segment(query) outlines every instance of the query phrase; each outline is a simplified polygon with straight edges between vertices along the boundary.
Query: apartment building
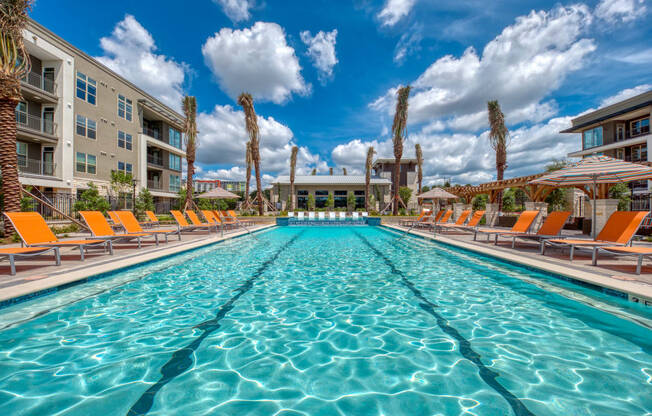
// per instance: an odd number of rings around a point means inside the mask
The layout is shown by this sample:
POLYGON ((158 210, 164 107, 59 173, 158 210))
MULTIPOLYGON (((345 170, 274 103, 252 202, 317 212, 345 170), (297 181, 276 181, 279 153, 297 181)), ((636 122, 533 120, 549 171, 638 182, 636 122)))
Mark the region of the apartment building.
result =
MULTIPOLYGON (((220 187, 230 192, 242 192, 244 193, 246 189, 246 185, 245 181, 226 180, 222 180, 218 179, 210 180, 194 179, 193 184, 194 192, 198 194, 210 191, 216 188, 220 187)), ((182 182, 182 185, 185 186, 185 178, 182 182)))
MULTIPOLYGON (((652 112, 652 90, 647 92, 582 115, 572 120, 572 127, 561 132, 564 133, 579 133, 581 138, 581 150, 567 154, 571 157, 583 157, 596 154, 609 156, 631 162, 647 163, 651 161, 648 151, 652 137, 650 130, 650 120, 652 112)), ((650 210, 650 187, 647 181, 638 181, 629 183, 632 193, 632 210, 650 210)))
MULTIPOLYGON (((416 209, 418 205, 418 202, 416 197, 418 190, 417 159, 406 158, 402 158, 400 162, 399 187, 409 187, 412 191, 412 196, 408 204, 408 208, 412 209, 416 209)), ((391 182, 394 174, 395 160, 394 158, 379 158, 373 163, 372 168, 376 176, 387 179, 391 182)))
POLYGON ((112 171, 121 171, 132 174, 135 189, 148 188, 158 202, 174 199, 180 188, 183 159, 185 155, 182 138, 183 116, 31 19, 24 33, 25 45, 31 59, 32 69, 22 82, 23 101, 16 107, 17 133, 17 148, 20 182, 36 187, 47 197, 53 198, 59 195, 79 195, 92 182, 98 186, 102 194, 114 195, 110 185, 112 171))

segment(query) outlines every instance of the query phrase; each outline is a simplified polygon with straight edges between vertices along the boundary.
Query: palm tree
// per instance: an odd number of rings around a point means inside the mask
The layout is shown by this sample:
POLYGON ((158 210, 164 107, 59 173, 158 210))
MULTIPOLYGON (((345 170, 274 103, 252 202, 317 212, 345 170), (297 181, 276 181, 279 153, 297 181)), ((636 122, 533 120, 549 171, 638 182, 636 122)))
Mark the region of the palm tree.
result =
POLYGON ((242 106, 245 114, 246 129, 250 139, 251 152, 253 164, 255 169, 257 189, 257 198, 259 215, 263 216, 263 205, 262 186, 260 164, 259 137, 259 131, 257 123, 257 117, 255 111, 251 94, 247 93, 242 93, 238 99, 238 104, 242 106))
POLYGON ((330 176, 334 175, 333 174, 333 168, 331 167, 330 166, 329 171, 330 176))
POLYGON ((182 103, 185 119, 184 127, 185 137, 187 167, 186 198, 184 205, 184 210, 190 209, 193 195, 193 186, 194 164, 196 157, 196 150, 198 146, 196 118, 196 98, 193 96, 185 96, 182 103))
POLYGON ((393 215, 398 215, 398 204, 400 200, 399 191, 400 167, 400 162, 403 151, 403 142, 406 131, 407 123, 408 98, 411 87, 409 85, 399 89, 395 114, 392 127, 393 143, 395 162, 393 180, 393 215))
POLYGON ((369 212, 369 205, 370 185, 372 165, 373 163, 374 147, 370 146, 367 151, 367 155, 365 169, 366 169, 365 182, 365 210, 369 212))
MULTIPOLYGON (((21 87, 21 79, 31 71, 31 63, 23 42, 23 36, 22 32, 27 22, 27 13, 31 8, 32 0, 3 0, 0 4, 0 163, 0 171, 2 175, 2 183, 1 190, 3 197, 4 211, 20 211, 21 186, 18 176, 16 144, 16 119, 15 110, 18 102, 22 100, 21 87)), ((4 235, 9 236, 15 233, 10 221, 4 221, 4 235)))
MULTIPOLYGON (((490 145, 495 150, 496 156, 496 162, 497 180, 503 180, 504 176, 504 172, 507 166, 506 155, 507 142, 509 132, 505 125, 504 115, 501 110, 497 100, 488 101, 488 116, 490 129, 489 136, 490 145)), ((498 196, 499 210, 502 210, 502 192, 499 192, 498 196)))
POLYGON ((245 159, 246 165, 246 180, 245 201, 244 206, 248 208, 250 201, 250 182, 252 166, 251 142, 247 140, 246 147, 246 155, 245 159))
POLYGON ((344 166, 342 169, 344 177, 345 176, 347 175, 347 170, 344 166))
POLYGON ((415 145, 415 152, 417 161, 418 173, 417 171, 418 187, 418 191, 417 195, 420 195, 422 193, 423 167, 423 156, 421 147, 419 143, 418 143, 416 144, 415 145))
POLYGON ((298 146, 293 146, 291 150, 290 167, 290 190, 291 206, 290 208, 293 212, 295 203, 294 198, 295 193, 294 190, 294 186, 296 166, 297 160, 298 146))
POLYGON ((311 175, 314 176, 317 174, 317 169, 315 168, 313 168, 312 172, 311 170, 311 175))

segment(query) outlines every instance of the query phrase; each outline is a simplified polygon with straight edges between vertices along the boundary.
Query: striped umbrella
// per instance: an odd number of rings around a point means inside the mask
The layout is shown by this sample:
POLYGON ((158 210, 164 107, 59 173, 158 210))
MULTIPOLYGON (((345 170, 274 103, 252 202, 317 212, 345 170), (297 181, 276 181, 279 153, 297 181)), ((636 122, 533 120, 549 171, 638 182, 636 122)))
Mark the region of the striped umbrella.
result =
POLYGON ((597 234, 595 228, 596 206, 595 202, 598 184, 615 183, 652 179, 652 168, 643 165, 631 163, 605 156, 591 156, 584 159, 567 167, 540 177, 529 182, 529 183, 561 187, 575 185, 580 185, 593 184, 593 205, 592 238, 597 234))

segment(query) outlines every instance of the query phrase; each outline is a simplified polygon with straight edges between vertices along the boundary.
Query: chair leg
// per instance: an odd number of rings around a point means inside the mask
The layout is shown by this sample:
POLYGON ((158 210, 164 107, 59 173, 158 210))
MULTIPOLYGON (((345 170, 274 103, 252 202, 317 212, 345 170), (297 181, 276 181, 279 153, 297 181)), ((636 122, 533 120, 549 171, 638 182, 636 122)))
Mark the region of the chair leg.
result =
POLYGON ((12 276, 16 274, 15 264, 15 260, 13 255, 10 254, 9 256, 10 268, 10 273, 12 276))
POLYGON ((570 245, 570 261, 573 261, 574 254, 574 250, 575 246, 574 245, 570 245))
POLYGON ((112 243, 109 239, 107 242, 108 244, 108 248, 110 255, 113 255, 114 254, 113 251, 112 243))
POLYGON ((55 256, 56 265, 59 266, 61 265, 60 251, 61 250, 57 247, 54 248, 55 256))
POLYGON ((542 240, 540 244, 540 253, 541 255, 545 255, 545 249, 546 243, 545 245, 545 240, 542 240))
POLYGON ((515 237, 513 237, 512 242, 512 249, 516 248, 515 247, 515 237))
POLYGON ((641 255, 639 255, 638 258, 636 270, 636 274, 639 275, 641 274, 641 270, 642 266, 643 256, 641 255))
POLYGON ((137 241, 138 249, 142 248, 141 247, 141 237, 137 237, 137 241))
POLYGON ((85 258, 84 253, 84 247, 83 245, 79 247, 80 251, 81 262, 82 260, 83 262, 85 258))
POLYGON ((592 264, 593 266, 597 266, 597 254, 598 248, 596 247, 593 248, 592 259, 592 264))

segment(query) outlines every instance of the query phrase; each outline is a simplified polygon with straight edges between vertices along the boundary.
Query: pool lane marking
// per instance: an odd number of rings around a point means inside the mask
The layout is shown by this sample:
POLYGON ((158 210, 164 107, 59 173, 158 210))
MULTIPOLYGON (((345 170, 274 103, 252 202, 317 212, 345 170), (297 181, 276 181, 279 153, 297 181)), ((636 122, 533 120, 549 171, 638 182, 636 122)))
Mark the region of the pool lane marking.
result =
POLYGON ((193 365, 192 355, 209 335, 221 327, 220 320, 234 307, 234 303, 254 286, 254 281, 261 276, 266 269, 292 244, 305 232, 303 231, 293 237, 286 243, 271 257, 259 266, 255 273, 234 291, 237 292, 225 303, 218 308, 215 317, 209 320, 203 322, 193 327, 203 331, 201 335, 195 339, 188 345, 174 352, 172 356, 161 369, 161 378, 144 393, 139 398, 132 406, 127 413, 127 416, 145 415, 151 410, 155 397, 159 390, 175 378, 184 372, 193 365))
POLYGON ((438 326, 447 334, 453 338, 459 343, 462 356, 475 364, 478 369, 480 377, 492 388, 504 398, 517 416, 535 416, 519 399, 497 381, 499 374, 485 366, 482 362, 479 354, 471 348, 471 343, 465 338, 453 327, 448 322, 442 315, 438 314, 435 310, 438 306, 426 298, 418 288, 395 266, 391 260, 369 242, 365 237, 356 232, 353 233, 365 243, 377 256, 381 258, 390 269, 393 274, 401 278, 401 282, 420 300, 419 307, 435 318, 438 326))

